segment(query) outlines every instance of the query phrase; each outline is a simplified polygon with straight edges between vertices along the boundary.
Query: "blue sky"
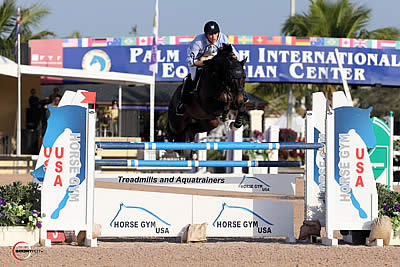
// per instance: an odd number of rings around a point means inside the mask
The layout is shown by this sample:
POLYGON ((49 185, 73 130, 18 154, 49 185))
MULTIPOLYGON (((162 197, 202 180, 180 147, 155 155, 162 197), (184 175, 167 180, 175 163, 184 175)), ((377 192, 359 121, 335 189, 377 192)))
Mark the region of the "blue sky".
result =
MULTIPOLYGON (((204 23, 209 20, 214 20, 218 22, 223 32, 230 35, 262 35, 273 36, 280 35, 281 26, 290 13, 290 0, 175 0, 159 0, 159 36, 174 35, 195 35, 202 32, 204 23)), ((51 14, 43 20, 40 30, 50 30, 57 34, 57 38, 63 38, 69 35, 75 30, 79 31, 84 37, 128 37, 131 26, 137 24, 138 36, 148 36, 152 34, 152 23, 154 12, 155 0, 49 0, 45 1, 35 0, 17 0, 18 5, 23 7, 31 4, 40 2, 45 4, 51 9, 51 14)), ((372 20, 367 29, 371 30, 389 26, 400 27, 400 21, 396 12, 400 9, 400 0, 353 0, 353 2, 364 5, 372 9, 372 20)), ((301 13, 307 11, 310 0, 296 0, 296 13, 301 13)))

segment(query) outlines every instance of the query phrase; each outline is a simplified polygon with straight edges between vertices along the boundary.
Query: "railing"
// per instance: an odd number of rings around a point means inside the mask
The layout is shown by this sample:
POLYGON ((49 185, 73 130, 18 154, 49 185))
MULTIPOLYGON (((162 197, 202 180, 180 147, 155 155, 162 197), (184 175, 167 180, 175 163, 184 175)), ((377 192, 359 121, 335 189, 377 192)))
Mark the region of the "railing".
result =
POLYGON ((36 160, 31 157, 33 156, 19 156, 21 157, 13 156, 1 156, 0 154, 0 162, 14 162, 14 164, 9 164, 3 165, 5 164, 0 164, 0 170, 25 170, 29 173, 30 171, 34 169, 36 160))
POLYGON ((0 133, 0 154, 3 155, 10 155, 13 153, 12 138, 11 136, 5 135, 4 135, 0 133))

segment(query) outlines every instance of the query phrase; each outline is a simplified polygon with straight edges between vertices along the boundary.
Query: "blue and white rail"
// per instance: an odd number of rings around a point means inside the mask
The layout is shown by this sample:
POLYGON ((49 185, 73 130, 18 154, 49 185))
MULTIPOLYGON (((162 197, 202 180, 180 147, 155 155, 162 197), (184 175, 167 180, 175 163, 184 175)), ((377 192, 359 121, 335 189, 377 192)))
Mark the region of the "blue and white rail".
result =
POLYGON ((221 160, 219 161, 211 160, 207 161, 187 160, 96 160, 95 162, 96 166, 113 166, 136 167, 301 167, 301 161, 225 161, 221 160))
POLYGON ((283 149, 318 149, 323 147, 323 144, 319 143, 290 142, 285 142, 281 143, 277 142, 253 143, 243 142, 215 142, 193 143, 175 142, 177 143, 165 142, 97 142, 96 144, 98 149, 128 149, 151 150, 187 150, 191 149, 196 150, 237 150, 244 149, 242 150, 250 149, 270 150, 283 149))

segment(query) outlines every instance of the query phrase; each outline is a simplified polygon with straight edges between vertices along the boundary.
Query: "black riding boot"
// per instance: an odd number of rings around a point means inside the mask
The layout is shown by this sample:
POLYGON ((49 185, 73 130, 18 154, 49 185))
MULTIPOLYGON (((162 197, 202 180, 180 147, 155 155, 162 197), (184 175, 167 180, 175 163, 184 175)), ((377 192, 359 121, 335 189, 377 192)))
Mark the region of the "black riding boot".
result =
POLYGON ((176 115, 181 116, 183 116, 184 112, 185 96, 191 92, 192 88, 192 82, 191 75, 190 73, 185 77, 181 91, 179 95, 178 102, 176 106, 176 115))

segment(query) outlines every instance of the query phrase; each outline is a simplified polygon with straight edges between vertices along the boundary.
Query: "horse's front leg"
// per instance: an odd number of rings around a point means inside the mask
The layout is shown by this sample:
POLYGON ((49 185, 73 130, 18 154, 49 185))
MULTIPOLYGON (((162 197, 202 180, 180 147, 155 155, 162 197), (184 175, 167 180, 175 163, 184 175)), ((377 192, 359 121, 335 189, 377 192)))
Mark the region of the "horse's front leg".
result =
POLYGON ((235 100, 238 108, 238 112, 235 121, 231 126, 232 129, 235 130, 239 129, 243 124, 243 121, 246 109, 245 106, 244 98, 244 94, 242 93, 241 93, 237 95, 235 100))

